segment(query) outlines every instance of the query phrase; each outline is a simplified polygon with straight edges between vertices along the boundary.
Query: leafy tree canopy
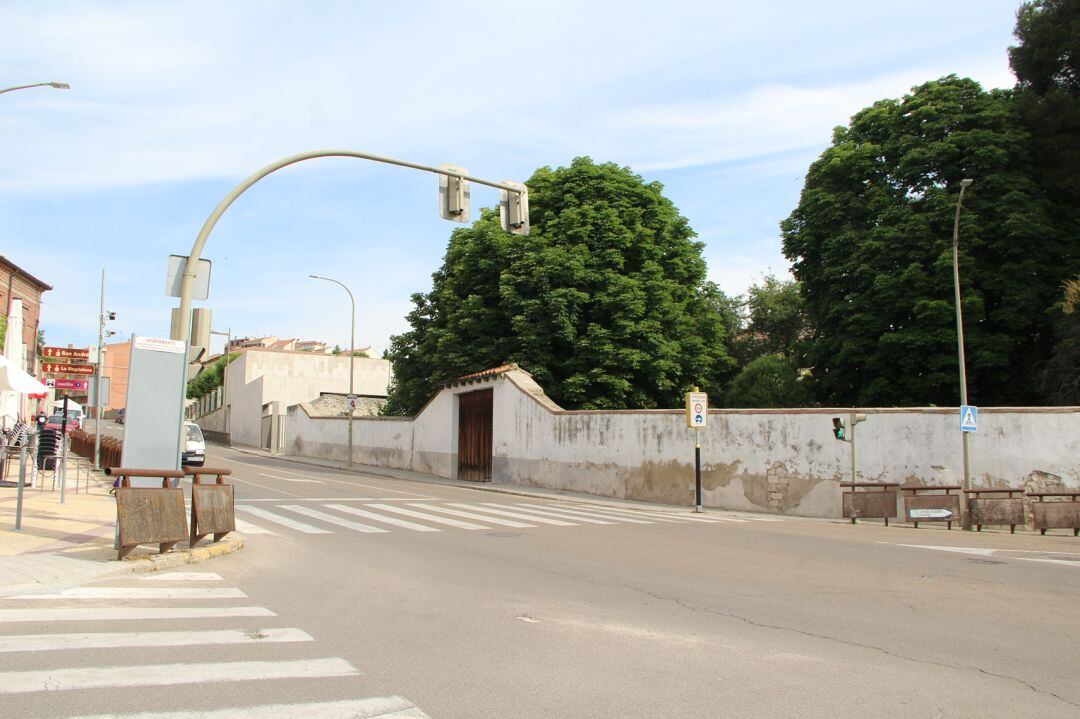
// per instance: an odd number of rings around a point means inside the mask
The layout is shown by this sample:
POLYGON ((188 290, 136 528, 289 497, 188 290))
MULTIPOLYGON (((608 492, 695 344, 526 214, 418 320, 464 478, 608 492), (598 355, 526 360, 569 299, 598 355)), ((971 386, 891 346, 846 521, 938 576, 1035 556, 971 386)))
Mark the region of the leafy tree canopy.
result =
POLYGON ((1021 404, 1038 402, 1032 366, 1048 353, 1052 335, 1047 310, 1056 301, 1074 239, 1063 236, 1052 220, 1052 207, 1034 179, 1029 138, 1009 91, 984 92, 975 81, 950 76, 919 86, 900 100, 883 100, 855 115, 848 126, 836 129, 831 147, 810 167, 798 207, 782 224, 784 250, 801 285, 814 334, 808 350, 819 401, 865 405, 957 404, 958 376, 952 280, 952 227, 960 179, 971 176, 976 182, 965 198, 960 230, 960 271, 971 401, 984 404, 1021 404))
POLYGON ((743 365, 767 355, 780 355, 793 362, 798 362, 800 353, 799 346, 809 331, 804 302, 797 282, 778 279, 774 274, 764 275, 761 282, 750 287, 744 302, 745 324, 738 332, 738 336, 734 343, 735 354, 743 365))
POLYGON ((728 407, 751 408, 774 408, 807 406, 810 398, 805 385, 800 381, 796 367, 789 361, 777 355, 766 355, 753 360, 734 378, 724 396, 724 405, 728 407))
POLYGON ((211 365, 207 367, 196 377, 187 383, 187 399, 198 399, 209 394, 223 383, 225 366, 239 357, 239 353, 231 353, 220 358, 211 365))
POLYGON ((568 168, 541 168, 529 179, 532 233, 527 237, 509 236, 500 229, 496 216, 488 211, 471 227, 454 231, 442 266, 434 275, 432 292, 414 295, 409 332, 392 338, 389 356, 394 364, 395 384, 386 410, 391 414, 415 413, 445 379, 514 361, 530 372, 556 402, 569 408, 644 408, 678 406, 682 392, 695 384, 717 393, 734 365, 725 348, 725 296, 705 279, 706 267, 692 229, 656 183, 646 183, 627 168, 578 157, 568 168))

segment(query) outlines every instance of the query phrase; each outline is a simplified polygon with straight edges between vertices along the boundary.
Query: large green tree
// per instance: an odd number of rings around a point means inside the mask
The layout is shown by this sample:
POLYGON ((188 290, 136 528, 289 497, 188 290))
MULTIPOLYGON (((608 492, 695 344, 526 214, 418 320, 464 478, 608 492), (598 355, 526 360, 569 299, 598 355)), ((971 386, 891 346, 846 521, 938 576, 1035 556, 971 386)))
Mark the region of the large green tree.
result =
POLYGON ((525 238, 503 234, 494 215, 487 212, 475 225, 453 232, 442 268, 435 272, 432 292, 414 295, 409 332, 392 338, 388 355, 393 362, 395 378, 387 412, 415 413, 445 379, 509 362, 517 362, 537 379, 554 401, 573 409, 678 407, 681 393, 695 384, 717 393, 735 364, 725 349, 726 298, 705 278, 706 268, 695 233, 656 183, 647 183, 627 168, 578 157, 568 168, 541 168, 529 179, 532 233, 525 238))
POLYGON ((971 176, 976 182, 965 197, 960 236, 960 268, 971 402, 987 404, 1023 404, 1039 402, 1033 368, 1049 351, 1053 339, 1047 310, 1059 297, 1073 238, 1063 237, 1042 187, 1035 182, 1030 139, 1010 90, 985 92, 972 80, 950 76, 918 86, 900 100, 883 100, 855 115, 847 127, 836 128, 831 147, 810 167, 798 207, 782 224, 784 250, 800 283, 814 334, 807 353, 819 402, 867 405, 957 404, 959 392, 952 286, 952 226, 960 179, 971 176))
POLYGON ((797 282, 778 279, 775 275, 769 274, 749 288, 743 304, 744 322, 734 343, 734 351, 741 364, 746 365, 756 359, 770 355, 780 355, 797 365, 800 359, 800 346, 809 333, 804 301, 797 282))

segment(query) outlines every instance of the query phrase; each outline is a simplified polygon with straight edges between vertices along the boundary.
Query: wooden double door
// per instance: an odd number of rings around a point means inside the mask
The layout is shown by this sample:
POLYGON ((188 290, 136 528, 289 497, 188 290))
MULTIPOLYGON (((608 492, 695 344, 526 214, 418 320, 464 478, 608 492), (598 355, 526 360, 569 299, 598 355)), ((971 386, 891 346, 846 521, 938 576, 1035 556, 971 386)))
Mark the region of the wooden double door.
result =
POLYGON ((458 394, 458 480, 485 482, 492 480, 493 418, 493 389, 458 394))

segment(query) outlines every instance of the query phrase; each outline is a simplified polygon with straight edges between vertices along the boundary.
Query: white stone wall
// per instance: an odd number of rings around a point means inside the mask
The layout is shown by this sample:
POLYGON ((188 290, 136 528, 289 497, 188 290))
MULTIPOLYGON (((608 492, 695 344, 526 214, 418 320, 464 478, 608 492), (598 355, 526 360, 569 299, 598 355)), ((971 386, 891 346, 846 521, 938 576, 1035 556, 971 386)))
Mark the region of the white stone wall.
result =
MULTIPOLYGON (((355 421, 354 461, 453 477, 456 473, 457 393, 494 387, 493 481, 676 504, 693 504, 694 437, 681 410, 589 412, 563 412, 548 399, 526 373, 513 370, 494 379, 441 391, 414 419, 373 418, 355 421)), ((831 418, 853 411, 846 408, 805 410, 729 410, 709 412, 709 427, 701 431, 703 504, 713 507, 827 517, 840 516, 840 482, 851 479, 851 444, 833 439, 831 418)), ((1063 488, 1080 489, 1080 408, 981 408, 979 432, 969 437, 973 486, 1021 486, 1034 470, 1060 477, 1063 488)), ((868 418, 855 429, 858 480, 959 484, 962 474, 959 421, 956 409, 889 409, 860 409, 868 418)), ((288 421, 289 451, 299 455, 344 458, 345 419, 310 419, 302 407, 291 407, 288 421)))

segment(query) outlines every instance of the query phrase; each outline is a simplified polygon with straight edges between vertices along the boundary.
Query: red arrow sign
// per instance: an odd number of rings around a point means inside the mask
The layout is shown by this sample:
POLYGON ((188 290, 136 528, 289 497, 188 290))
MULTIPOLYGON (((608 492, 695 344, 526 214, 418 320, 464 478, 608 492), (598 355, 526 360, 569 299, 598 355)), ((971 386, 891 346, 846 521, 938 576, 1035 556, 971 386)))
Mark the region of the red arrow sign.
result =
POLYGON ((46 362, 42 364, 42 373, 53 374, 73 374, 90 375, 95 373, 95 367, 92 365, 82 365, 46 362))
POLYGON ((45 346, 42 351, 42 355, 47 358, 70 360, 79 360, 88 361, 90 353, 88 349, 82 349, 45 346))

